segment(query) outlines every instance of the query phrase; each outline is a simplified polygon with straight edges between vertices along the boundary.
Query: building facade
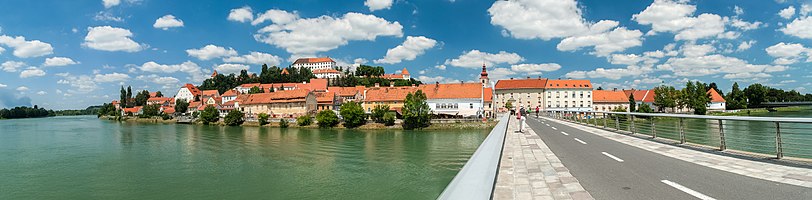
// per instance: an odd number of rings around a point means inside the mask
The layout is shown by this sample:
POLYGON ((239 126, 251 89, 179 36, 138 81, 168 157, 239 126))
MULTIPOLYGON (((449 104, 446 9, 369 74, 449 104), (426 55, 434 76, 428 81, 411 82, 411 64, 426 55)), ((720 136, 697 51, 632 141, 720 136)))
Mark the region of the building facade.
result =
POLYGON ((318 69, 312 71, 313 75, 320 79, 335 79, 340 77, 341 76, 341 72, 335 69, 318 69))
POLYGON ((517 109, 522 107, 535 109, 536 107, 545 108, 544 99, 544 89, 548 79, 536 78, 538 79, 514 79, 512 78, 508 80, 499 80, 494 87, 493 103, 497 112, 505 112, 509 111, 506 105, 510 102, 512 108, 517 109))
POLYGON ((621 109, 628 111, 629 107, 629 102, 624 92, 615 90, 610 91, 604 90, 595 90, 591 93, 593 94, 593 111, 605 111, 607 112, 616 110, 621 109))
POLYGON ((548 80, 545 87, 545 92, 546 110, 559 111, 592 111, 592 85, 589 80, 548 80))
POLYGON ((723 97, 723 96, 718 93, 715 89, 711 89, 707 92, 710 97, 710 101, 707 105, 707 109, 710 110, 725 110, 726 108, 726 101, 723 97))
POLYGON ((256 117, 258 114, 263 113, 267 114, 274 118, 292 118, 305 115, 314 114, 317 109, 317 99, 312 91, 301 89, 294 90, 287 90, 270 93, 248 94, 244 101, 239 101, 239 109, 249 117, 256 117))
POLYGON ((186 102, 190 102, 195 101, 195 97, 197 97, 201 95, 202 94, 200 90, 195 86, 187 83, 182 87, 180 89, 176 95, 175 96, 175 100, 176 102, 181 99, 185 100, 186 102))
POLYGON ((363 105, 365 112, 370 113, 375 106, 382 105, 388 105, 390 109, 397 112, 401 112, 404 102, 403 102, 408 94, 416 92, 418 88, 414 86, 390 87, 376 87, 368 88, 364 96, 363 105))
POLYGON ((484 115, 489 115, 492 110, 492 104, 489 104, 490 100, 488 99, 491 95, 491 88, 484 88, 481 83, 476 82, 472 83, 460 83, 434 84, 422 85, 418 88, 427 94, 427 103, 432 110, 434 114, 442 116, 471 117, 480 117, 484 115))
POLYGON ((291 66, 297 68, 306 68, 312 71, 319 70, 334 69, 336 66, 336 62, 330 58, 328 57, 323 57, 321 58, 300 58, 295 61, 291 66))

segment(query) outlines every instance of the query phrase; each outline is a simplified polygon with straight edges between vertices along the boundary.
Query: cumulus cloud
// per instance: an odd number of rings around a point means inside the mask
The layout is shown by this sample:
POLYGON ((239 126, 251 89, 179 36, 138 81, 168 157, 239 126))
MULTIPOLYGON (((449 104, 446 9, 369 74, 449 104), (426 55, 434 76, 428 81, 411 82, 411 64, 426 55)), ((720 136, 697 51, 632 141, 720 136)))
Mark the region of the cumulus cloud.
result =
POLYGON ((270 21, 275 24, 286 24, 298 19, 299 18, 298 14, 294 11, 295 12, 289 12, 282 10, 275 9, 271 9, 266 11, 266 12, 262 14, 257 16, 251 23, 253 25, 257 25, 265 22, 270 21))
POLYGON ((695 44, 690 44, 690 43, 682 46, 680 50, 683 55, 687 57, 696 57, 706 55, 712 53, 716 51, 716 48, 709 44, 703 44, 699 45, 695 44))
POLYGON ((587 71, 573 71, 566 74, 565 73, 565 77, 572 78, 580 79, 589 78, 603 78, 615 80, 618 80, 624 77, 637 77, 646 74, 651 73, 654 69, 650 67, 642 66, 631 65, 624 68, 596 68, 595 70, 587 71))
POLYGON ((385 57, 374 61, 375 63, 379 63, 394 64, 399 63, 404 60, 414 60, 418 56, 424 54, 427 49, 433 48, 437 44, 436 40, 421 36, 414 37, 409 35, 406 40, 400 45, 388 50, 385 57))
POLYGON ((668 32, 675 33, 674 40, 694 40, 716 36, 727 38, 734 35, 731 33, 725 35, 725 21, 719 15, 704 13, 694 17, 693 15, 696 10, 696 6, 687 4, 687 1, 656 0, 644 10, 639 13, 632 16, 632 19, 643 25, 652 25, 652 30, 647 34, 652 35, 658 32, 668 32))
POLYGON ((198 82, 205 80, 207 78, 200 67, 196 63, 189 61, 184 62, 180 64, 171 65, 161 64, 151 61, 143 64, 138 68, 143 71, 147 72, 158 73, 174 73, 179 72, 186 73, 190 76, 189 78, 191 81, 198 82))
POLYGON ((57 66, 62 66, 78 64, 79 63, 75 61, 70 58, 64 57, 54 57, 50 58, 46 58, 44 63, 43 64, 44 67, 57 66))
POLYGON ((16 95, 15 92, 12 91, 8 89, 4 89, 4 87, 0 87, 0 107, 8 107, 27 106, 31 106, 31 99, 28 97, 16 95))
POLYGON ((250 52, 250 54, 238 56, 235 56, 223 58, 223 62, 237 63, 257 65, 266 64, 270 66, 278 66, 281 62, 282 59, 280 57, 270 54, 259 52, 250 52))
POLYGON ((149 75, 139 75, 136 79, 148 82, 166 86, 169 85, 174 85, 179 83, 181 81, 176 78, 172 77, 164 77, 153 74, 149 75))
POLYGON ((130 38, 133 36, 132 32, 126 29, 108 26, 100 26, 96 27, 88 27, 88 33, 84 39, 84 43, 82 45, 92 49, 106 51, 113 51, 136 52, 140 51, 146 48, 146 46, 139 44, 130 38))
POLYGON ((215 71, 216 69, 219 73, 226 74, 239 74, 241 70, 248 70, 249 66, 241 64, 235 64, 227 63, 225 64, 221 64, 215 67, 215 71))
POLYGON ((393 2, 393 0, 366 0, 364 3, 364 5, 368 7, 370 11, 382 10, 383 9, 388 9, 392 6, 393 2))
POLYGON ((455 79, 442 76, 419 76, 417 79, 424 83, 433 83, 437 82, 442 83, 448 83, 461 82, 457 79, 455 79))
POLYGON ((743 51, 751 48, 756 42, 755 40, 752 40, 748 41, 742 41, 738 46, 736 51, 743 51))
POLYGON ((482 65, 491 66, 504 63, 511 64, 515 64, 519 62, 524 61, 524 58, 519 55, 515 53, 509 53, 505 51, 501 51, 495 54, 484 52, 477 50, 470 50, 472 51, 462 52, 464 53, 457 58, 448 60, 446 60, 444 64, 459 67, 474 68, 478 68, 482 66, 482 65))
POLYGON ((376 16, 350 12, 340 17, 326 16, 322 16, 315 18, 296 18, 292 20, 279 20, 280 22, 270 19, 274 23, 259 30, 254 36, 255 40, 281 48, 292 54, 291 58, 294 59, 300 57, 316 55, 316 53, 328 51, 339 47, 346 44, 350 41, 360 40, 373 41, 380 36, 391 36, 402 37, 402 25, 398 22, 390 22, 382 18, 376 16))
POLYGON ((541 75, 543 71, 544 72, 548 72, 555 71, 561 69, 560 65, 556 63, 546 63, 542 64, 523 64, 513 65, 511 66, 511 70, 515 72, 531 75, 541 75))
POLYGON ((19 69, 23 67, 27 66, 26 63, 17 61, 7 61, 1 64, 0 65, 3 71, 8 72, 15 72, 19 69))
POLYGON ((157 19, 153 25, 154 28, 158 28, 163 30, 167 30, 170 28, 179 27, 183 27, 185 23, 181 20, 172 15, 166 15, 162 17, 157 19))
MULTIPOLYGON (((768 55, 776 58, 773 63, 777 64, 786 65, 797 63, 799 60, 812 55, 812 49, 806 47, 801 44, 797 43, 787 43, 781 42, 765 49, 768 55)), ((810 58, 805 61, 808 62, 812 62, 812 58, 810 58)))
POLYGON ((0 45, 4 45, 10 47, 14 49, 13 55, 17 57, 22 58, 38 57, 53 54, 53 47, 48 43, 42 42, 38 40, 27 40, 22 36, 13 37, 5 35, 0 35, 0 45))
POLYGON ((794 20, 783 28, 780 29, 783 33, 789 35, 804 39, 812 39, 812 17, 807 16, 801 17, 794 20))
POLYGON ((102 0, 103 6, 106 8, 108 8, 119 5, 122 2, 119 0, 102 0))
POLYGON ((641 45, 641 32, 637 30, 629 30, 624 27, 618 27, 619 22, 610 20, 602 20, 596 23, 588 22, 582 17, 582 13, 575 0, 542 0, 538 1, 528 0, 518 0, 514 1, 497 1, 487 10, 491 16, 491 23, 504 28, 503 35, 521 39, 535 39, 548 40, 558 38, 564 38, 557 46, 558 50, 565 51, 573 51, 585 47, 594 47, 597 55, 607 55, 613 52, 623 51, 628 48, 641 45))
POLYGON ((22 91, 20 92, 24 91, 28 91, 29 89, 28 87, 24 86, 19 86, 19 87, 15 89, 18 91, 22 91))
POLYGON ((129 75, 120 73, 111 73, 109 74, 96 74, 94 78, 95 83, 96 82, 123 82, 129 79, 130 77, 129 75))
POLYGON ((238 54, 237 51, 229 47, 227 50, 226 48, 210 44, 198 49, 191 49, 185 50, 189 56, 195 57, 201 60, 208 60, 216 58, 224 57, 229 56, 235 56, 238 54))
POLYGON ((252 21, 253 19, 253 12, 250 6, 245 6, 240 8, 232 9, 231 10, 227 18, 229 21, 244 22, 252 21))
POLYGON ((35 67, 30 67, 20 73, 20 77, 23 78, 36 77, 40 77, 46 75, 45 71, 35 67))
POLYGON ((767 73, 784 71, 788 69, 786 66, 780 65, 761 65, 751 64, 746 61, 737 58, 716 54, 711 55, 706 55, 695 57, 688 57, 670 58, 663 64, 656 66, 660 70, 672 71, 676 76, 702 76, 718 74, 752 73, 767 73))
POLYGON ((779 11, 778 15, 783 18, 785 19, 789 19, 793 17, 796 11, 794 7, 792 6, 790 6, 786 8, 779 11))
MULTIPOLYGON (((75 93, 82 93, 82 94, 91 92, 97 90, 98 86, 94 80, 93 77, 86 75, 75 76, 68 74, 63 74, 63 79, 59 80, 57 83, 71 86, 73 89, 67 91, 72 94, 75 93)), ((65 95, 71 95, 66 93, 65 95)))

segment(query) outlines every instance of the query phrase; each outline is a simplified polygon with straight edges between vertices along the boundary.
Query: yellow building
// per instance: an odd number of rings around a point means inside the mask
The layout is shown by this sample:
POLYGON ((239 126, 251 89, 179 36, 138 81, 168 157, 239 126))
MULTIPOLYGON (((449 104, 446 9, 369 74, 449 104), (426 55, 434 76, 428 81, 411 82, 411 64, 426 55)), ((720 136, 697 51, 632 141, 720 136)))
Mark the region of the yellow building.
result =
POLYGON ((315 113, 317 109, 317 100, 315 94, 309 90, 301 89, 297 89, 295 90, 287 90, 268 93, 251 94, 244 98, 246 100, 240 101, 240 109, 249 117, 256 117, 258 114, 263 113, 269 114, 272 118, 291 118, 315 113))
POLYGON ((407 95, 407 94, 416 92, 418 88, 414 86, 390 87, 376 87, 368 88, 364 96, 363 107, 366 112, 370 112, 378 105, 387 105, 391 108, 389 109, 399 112, 403 109, 404 101, 407 95))

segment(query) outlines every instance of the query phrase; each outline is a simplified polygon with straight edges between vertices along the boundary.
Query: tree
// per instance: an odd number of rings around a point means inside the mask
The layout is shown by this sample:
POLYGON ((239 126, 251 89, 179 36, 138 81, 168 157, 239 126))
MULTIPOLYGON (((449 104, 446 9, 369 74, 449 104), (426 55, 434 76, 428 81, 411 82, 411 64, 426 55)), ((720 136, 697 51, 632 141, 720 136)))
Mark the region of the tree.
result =
POLYGON ((403 114, 403 128, 408 130, 415 129, 421 129, 430 126, 431 110, 426 101, 427 98, 425 93, 422 92, 422 90, 418 90, 414 93, 409 93, 404 101, 403 114))
POLYGON ((636 103, 633 92, 631 95, 630 93, 629 100, 629 112, 635 112, 637 110, 636 107, 636 103))
POLYGON ((505 105, 504 107, 509 110, 511 110, 513 107, 512 102, 508 101, 505 105))
POLYGON ((605 90, 601 87, 603 86, 599 86, 596 90, 605 90))
POLYGON ((317 114, 316 118, 318 126, 322 128, 330 128, 336 126, 339 122, 338 116, 336 115, 334 111, 330 110, 322 110, 317 114))
POLYGON ((658 112, 664 112, 666 108, 673 108, 677 106, 676 94, 676 90, 674 87, 670 86, 661 85, 661 86, 654 88, 654 105, 658 107, 658 112))
POLYGON ((389 112, 390 108, 389 109, 389 105, 377 105, 372 109, 371 114, 371 118, 377 123, 383 123, 383 118, 385 114, 389 112))
POLYGON ((236 126, 241 125, 244 121, 243 116, 244 118, 244 114, 240 111, 236 109, 229 111, 227 115, 224 117, 224 121, 226 125, 231 126, 236 126))
POLYGON ((208 125, 209 123, 213 123, 218 121, 219 119, 219 115, 217 110, 214 106, 210 105, 208 105, 200 114, 200 119, 202 120, 203 124, 208 125))
POLYGON ((158 116, 159 114, 160 109, 160 105, 156 104, 152 104, 154 105, 147 105, 142 108, 142 114, 138 116, 142 118, 149 118, 154 116, 158 116))
POLYGON ((248 94, 252 94, 263 93, 263 90, 256 86, 252 86, 254 87, 250 88, 248 94))
POLYGON ((726 107, 731 110, 742 109, 747 108, 747 99, 744 92, 739 87, 738 83, 734 81, 734 83, 731 90, 727 95, 726 102, 726 107))
POLYGON ((126 107, 127 103, 127 93, 122 84, 121 88, 120 93, 120 99, 119 104, 121 108, 122 108, 126 107))
POLYGON ((310 126, 308 125, 312 124, 312 118, 310 116, 304 115, 296 118, 296 122, 298 126, 310 126))
POLYGON ((258 116, 258 121, 260 126, 262 126, 268 124, 269 115, 265 113, 260 113, 258 116))
POLYGON ((287 128, 289 127, 289 123, 288 123, 287 119, 283 119, 285 118, 281 119, 280 120, 279 124, 280 128, 287 128))
POLYGON ((637 112, 644 113, 652 113, 653 111, 653 109, 647 104, 640 104, 642 105, 638 108, 637 112))
POLYGON ((694 114, 703 115, 707 112, 707 105, 710 101, 710 97, 708 93, 707 94, 708 89, 702 83, 697 81, 696 83, 690 81, 686 83, 686 87, 683 90, 683 95, 685 95, 684 99, 686 100, 688 107, 694 110, 694 114))
POLYGON ((135 106, 142 106, 146 105, 147 101, 150 97, 149 91, 145 90, 142 91, 138 93, 137 94, 135 98, 135 106))
POLYGON ((758 83, 756 83, 749 86, 744 90, 744 94, 747 100, 747 107, 752 108, 760 106, 760 104, 766 101, 766 97, 768 92, 768 88, 758 83))
POLYGON ((162 95, 161 91, 157 91, 155 97, 163 97, 163 93, 162 95))
POLYGON ((391 126, 395 124, 395 114, 394 114, 391 112, 387 112, 383 117, 383 124, 387 126, 391 126))
POLYGON ((721 94, 725 94, 721 91, 723 90, 720 90, 715 82, 711 82, 708 86, 707 88, 709 89, 713 89, 716 90, 717 93, 721 95, 721 94))
POLYGON ((132 93, 131 86, 129 86, 127 87, 126 96, 126 104, 123 106, 121 107, 129 107, 127 108, 133 107, 134 102, 131 102, 130 99, 132 99, 132 93))
POLYGON ((357 102, 352 101, 343 104, 340 108, 340 113, 343 118, 345 128, 354 128, 366 124, 366 115, 361 105, 357 102))
POLYGON ((175 109, 176 113, 185 113, 188 111, 189 103, 184 99, 177 99, 175 103, 175 109))

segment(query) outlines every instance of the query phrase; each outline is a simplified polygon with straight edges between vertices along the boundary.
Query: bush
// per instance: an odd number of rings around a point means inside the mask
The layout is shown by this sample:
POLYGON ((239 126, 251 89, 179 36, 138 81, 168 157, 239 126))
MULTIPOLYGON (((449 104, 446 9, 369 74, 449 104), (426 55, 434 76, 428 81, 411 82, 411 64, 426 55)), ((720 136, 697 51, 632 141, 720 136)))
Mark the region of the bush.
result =
POLYGON ((152 105, 147 105, 142 107, 142 114, 138 116, 141 118, 149 118, 155 116, 159 116, 160 109, 160 105, 154 104, 152 105))
POLYGON ((377 105, 372 109, 371 114, 371 119, 377 123, 384 123, 384 122, 383 118, 386 113, 389 112, 389 106, 387 105, 377 105))
POLYGON ((391 113, 392 112, 387 112, 383 117, 383 121, 384 125, 389 126, 391 126, 395 124, 395 118, 396 118, 395 114, 391 113))
POLYGON ((403 113, 403 121, 402 125, 404 129, 408 130, 415 129, 421 129, 430 126, 431 110, 426 101, 427 98, 425 93, 419 90, 414 93, 409 93, 406 98, 404 102, 403 113))
POLYGON ((209 123, 213 123, 218 121, 219 119, 218 111, 217 110, 214 106, 209 105, 200 113, 200 117, 203 123, 203 124, 208 125, 209 123))
POLYGON ((265 113, 260 113, 258 116, 258 121, 260 126, 262 126, 268 124, 269 115, 265 113))
POLYGON ((287 120, 283 118, 283 119, 280 120, 279 124, 280 128, 288 128, 289 126, 289 124, 287 120))
POLYGON ((178 99, 175 103, 175 108, 174 106, 176 113, 180 114, 185 113, 188 111, 189 103, 184 99, 178 99))
POLYGON ((366 115, 363 109, 359 103, 355 102, 349 102, 342 105, 340 109, 340 113, 343 118, 344 122, 344 126, 348 128, 354 128, 366 124, 366 115))
POLYGON ((310 116, 304 115, 305 116, 300 116, 296 118, 296 122, 298 126, 310 126, 308 125, 312 124, 312 118, 310 116))
POLYGON ((162 115, 162 119, 164 120, 168 120, 173 118, 169 115, 165 113, 163 114, 162 115))
POLYGON ((241 125, 244 121, 243 116, 244 118, 244 114, 240 111, 235 109, 235 110, 230 111, 225 117, 224 120, 225 124, 229 126, 236 126, 241 125))
POLYGON ((316 119, 319 127, 324 128, 330 128, 336 126, 339 122, 339 120, 336 114, 331 110, 323 110, 317 114, 316 119))

